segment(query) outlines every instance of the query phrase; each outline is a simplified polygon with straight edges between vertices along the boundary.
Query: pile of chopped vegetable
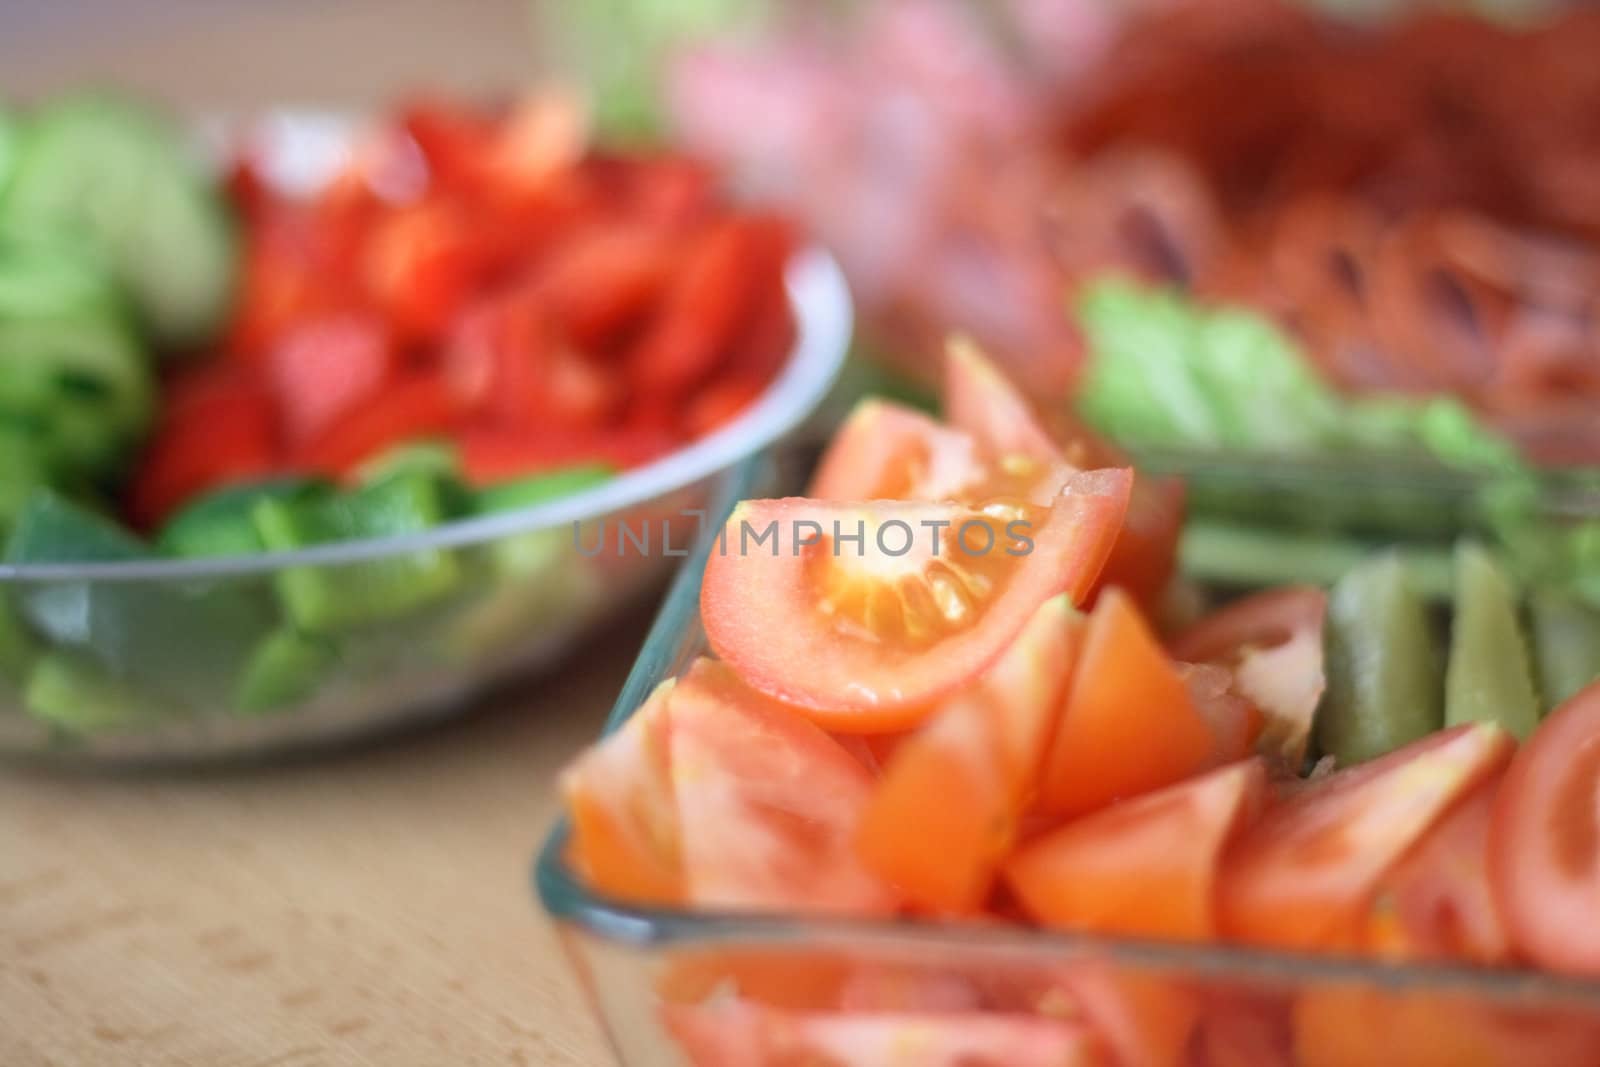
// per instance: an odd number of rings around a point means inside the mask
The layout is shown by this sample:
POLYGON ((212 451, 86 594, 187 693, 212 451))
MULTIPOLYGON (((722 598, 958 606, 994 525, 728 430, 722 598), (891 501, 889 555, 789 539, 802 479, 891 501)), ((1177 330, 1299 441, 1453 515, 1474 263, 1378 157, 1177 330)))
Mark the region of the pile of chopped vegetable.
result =
MULTIPOLYGON (((417 103, 349 138, 335 173, 311 191, 285 184, 281 145, 244 140, 222 183, 163 118, 114 98, 69 98, 0 121, 0 530, 14 525, 34 489, 49 488, 153 533, 160 551, 207 554, 362 535, 360 518, 340 529, 309 516, 256 539, 228 529, 211 538, 165 526, 181 511, 245 513, 244 487, 283 501, 282 483, 354 488, 398 467, 428 466, 470 492, 570 467, 621 469, 651 460, 724 424, 757 397, 780 371, 795 334, 782 274, 794 237, 784 220, 730 207, 710 169, 669 151, 615 154, 591 146, 580 109, 548 93, 498 110, 417 103)), ((444 507, 414 517, 425 526, 451 516, 444 507)))
MULTIPOLYGON (((840 430, 806 498, 746 502, 735 509, 706 563, 699 607, 710 649, 565 773, 570 863, 595 890, 618 899, 693 910, 1018 925, 1153 940, 1600 975, 1600 853, 1593 835, 1600 725, 1594 633, 1558 622, 1531 654, 1512 586, 1479 549, 1459 549, 1447 667, 1432 647, 1434 623, 1395 559, 1374 558, 1326 593, 1303 585, 1261 592, 1163 636, 1154 610, 1168 586, 1180 509, 1083 430, 1040 414, 968 346, 949 358, 946 422, 871 400, 840 430)), ((1104 973, 1073 955, 1035 988, 998 968, 901 968, 869 952, 727 948, 684 955, 660 980, 666 1024, 698 1067, 801 1063, 1044 1064, 1383 1063, 1393 1055, 1493 1050, 1482 1062, 1556 1065, 1600 1058, 1600 1021, 1428 1004, 1353 987, 1235 1000, 1155 977, 1104 973)))

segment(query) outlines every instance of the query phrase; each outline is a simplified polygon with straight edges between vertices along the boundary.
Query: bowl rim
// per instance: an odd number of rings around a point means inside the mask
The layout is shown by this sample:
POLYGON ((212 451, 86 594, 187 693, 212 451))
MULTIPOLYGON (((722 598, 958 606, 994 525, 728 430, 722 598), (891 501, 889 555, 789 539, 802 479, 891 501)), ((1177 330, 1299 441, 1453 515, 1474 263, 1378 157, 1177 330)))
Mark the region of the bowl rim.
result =
MULTIPOLYGON (((1482 995, 1501 1003, 1600 1010, 1600 981, 1522 967, 1490 968, 1447 962, 1396 962, 1346 955, 1318 954, 1229 943, 1190 944, 1033 928, 861 918, 693 910, 635 904, 590 889, 566 860, 570 821, 564 811, 550 828, 528 871, 533 895, 552 919, 603 941, 643 951, 652 949, 778 946, 807 951, 906 951, 936 956, 956 965, 975 954, 1029 966, 1088 956, 1136 969, 1204 975, 1222 981, 1351 984, 1391 990, 1420 990, 1482 995)), ((621 728, 660 682, 681 672, 691 657, 706 651, 699 613, 700 584, 714 538, 708 531, 677 573, 601 732, 602 738, 621 728)), ((720 520, 759 482, 759 455, 736 467, 711 514, 720 520)))
POLYGON ((0 585, 68 581, 125 582, 201 581, 272 573, 287 567, 322 567, 365 562, 404 554, 477 545, 507 537, 600 518, 685 488, 732 467, 795 429, 817 409, 837 378, 849 350, 854 314, 849 288, 836 261, 826 250, 814 245, 799 250, 785 266, 785 284, 796 321, 796 342, 780 373, 755 402, 714 432, 643 466, 630 469, 591 488, 530 507, 451 521, 416 533, 225 557, 152 559, 132 561, 0 564, 0 585))

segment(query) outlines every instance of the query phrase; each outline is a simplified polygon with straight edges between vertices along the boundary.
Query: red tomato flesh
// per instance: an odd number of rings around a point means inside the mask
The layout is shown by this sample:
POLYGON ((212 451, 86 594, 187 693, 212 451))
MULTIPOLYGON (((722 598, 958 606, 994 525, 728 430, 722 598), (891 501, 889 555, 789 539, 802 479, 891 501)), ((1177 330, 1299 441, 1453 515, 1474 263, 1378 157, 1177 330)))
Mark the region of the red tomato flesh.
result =
POLYGON ((700 606, 710 644, 752 687, 807 710, 816 721, 843 732, 877 732, 904 728, 924 718, 936 699, 970 680, 1000 656, 1043 602, 1063 592, 1076 601, 1085 595, 1103 564, 1126 506, 1130 477, 1125 470, 1076 475, 1049 509, 1020 504, 983 509, 961 505, 876 502, 857 504, 796 500, 744 502, 733 512, 706 569, 700 606), (860 531, 863 543, 842 543, 860 531), (774 530, 765 545, 754 539, 774 530))
POLYGON ((1184 941, 1206 941, 1216 936, 1215 892, 1218 869, 1225 846, 1259 812, 1266 776, 1260 762, 1250 760, 1114 805, 1073 821, 1024 847, 1005 864, 1006 879, 1030 915, 1045 926, 1184 941))
POLYGON ((1221 928, 1226 936, 1257 944, 1293 948, 1359 951, 1364 945, 1367 921, 1382 880, 1464 796, 1504 769, 1516 745, 1507 732, 1492 725, 1469 725, 1441 731, 1369 763, 1358 765, 1300 787, 1286 798, 1269 806, 1259 822, 1229 851, 1220 885, 1221 928))
POLYGON ((987 897, 1000 861, 1012 848, 1022 814, 1035 789, 1046 742, 1054 724, 1081 627, 1076 613, 1062 596, 1045 603, 1000 660, 971 685, 948 698, 921 729, 896 747, 863 817, 858 844, 866 863, 914 903, 936 913, 969 913, 977 910, 987 897), (938 834, 928 834, 926 820, 929 811, 941 811, 938 834))
POLYGON ((1083 814, 1117 800, 1170 785, 1207 768, 1217 748, 1214 734, 1193 703, 1184 681, 1127 595, 1114 588, 1099 600, 1091 614, 1069 688, 1065 708, 1047 760, 1041 792, 1041 808, 1061 816, 1083 814))
POLYGON ((894 893, 860 863, 852 843, 872 787, 871 775, 837 742, 796 712, 749 690, 724 664, 703 659, 694 665, 673 690, 669 704, 671 777, 679 822, 686 892, 689 903, 702 908, 798 913, 834 912, 868 916, 890 914, 898 905, 894 893))
POLYGON ((1495 801, 1489 836, 1489 874, 1494 897, 1517 949, 1542 967, 1582 975, 1600 975, 1600 812, 1600 685, 1592 685, 1572 697, 1544 720, 1513 761, 1495 801))

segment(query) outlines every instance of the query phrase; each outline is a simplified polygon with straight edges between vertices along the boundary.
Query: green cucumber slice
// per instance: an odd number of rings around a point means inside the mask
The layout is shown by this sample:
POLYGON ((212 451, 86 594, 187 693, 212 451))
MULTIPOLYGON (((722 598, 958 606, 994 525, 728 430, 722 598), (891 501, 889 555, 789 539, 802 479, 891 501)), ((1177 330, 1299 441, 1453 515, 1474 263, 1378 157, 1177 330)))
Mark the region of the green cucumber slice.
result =
POLYGON ((1529 736, 1539 721, 1541 709, 1532 674, 1528 646, 1518 616, 1518 599, 1515 589, 1487 551, 1475 544, 1464 541, 1456 551, 1456 590, 1445 690, 1445 723, 1449 725, 1478 722, 1498 723, 1519 739, 1529 736))
POLYGON ((1360 563, 1334 585, 1330 595, 1325 633, 1327 688, 1315 727, 1320 750, 1346 765, 1374 758, 1422 737, 1443 726, 1442 671, 1425 601, 1417 592, 1400 557, 1392 552, 1379 554, 1360 563))
POLYGON ((203 342, 222 321, 234 292, 236 265, 234 228, 226 209, 186 151, 178 131, 151 112, 128 102, 102 97, 79 97, 53 103, 36 116, 0 205, 0 228, 29 232, 54 231, 104 250, 154 340, 165 349, 183 349, 203 342))
POLYGON ((1559 705, 1600 677, 1600 613, 1571 597, 1556 592, 1540 591, 1531 596, 1530 605, 1534 652, 1545 708, 1549 709, 1559 705))

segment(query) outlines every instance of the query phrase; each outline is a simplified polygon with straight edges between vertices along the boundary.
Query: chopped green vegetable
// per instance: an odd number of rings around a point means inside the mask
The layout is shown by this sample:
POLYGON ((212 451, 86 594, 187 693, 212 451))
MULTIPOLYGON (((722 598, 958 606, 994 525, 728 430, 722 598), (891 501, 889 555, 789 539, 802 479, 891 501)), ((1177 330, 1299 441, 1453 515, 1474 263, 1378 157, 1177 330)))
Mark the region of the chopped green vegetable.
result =
MULTIPOLYGON (((273 624, 271 600, 247 580, 184 583, 133 580, 53 579, 21 582, 12 587, 12 601, 20 616, 42 637, 101 666, 115 678, 148 687, 152 694, 202 708, 226 699, 244 663, 273 624)), ((154 558, 150 547, 110 519, 90 511, 49 490, 38 490, 30 497, 6 545, 5 560, 13 564, 132 562, 154 558)))
POLYGON ((1378 757, 1440 728, 1443 722, 1441 665, 1425 602, 1413 587, 1403 562, 1393 553, 1383 553, 1360 563, 1338 582, 1330 594, 1325 634, 1327 690, 1317 717, 1316 734, 1321 750, 1346 765, 1378 757))
POLYGON ((24 707, 31 716, 74 735, 79 735, 147 725, 164 717, 172 711, 171 707, 154 701, 111 675, 102 667, 89 659, 58 651, 40 657, 30 674, 23 696, 24 707))
POLYGON ((38 241, 0 238, 0 419, 27 430, 36 451, 52 470, 64 477, 110 475, 125 461, 129 445, 147 427, 155 407, 155 384, 147 357, 133 331, 114 281, 95 258, 38 241))
POLYGON ((39 652, 39 643, 15 612, 8 598, 0 594, 0 679, 19 684, 26 678, 39 652))
POLYGON ((153 113, 129 103, 105 97, 79 97, 47 104, 35 117, 0 205, 0 229, 32 233, 55 232, 63 243, 85 242, 105 253, 153 338, 166 350, 179 350, 204 342, 220 323, 232 298, 237 262, 232 222, 224 205, 188 153, 178 131, 153 113))
POLYGON ((0 420, 0 534, 9 529, 36 488, 51 483, 52 469, 43 444, 26 426, 16 421, 0 420))
POLYGON ((1523 469, 1514 447, 1454 399, 1344 398, 1320 378, 1287 335, 1261 314, 1241 308, 1201 305, 1168 290, 1145 288, 1117 278, 1090 285, 1080 298, 1076 313, 1087 337, 1090 356, 1076 402, 1086 419, 1115 439, 1142 447, 1194 447, 1266 453, 1276 457, 1348 450, 1430 456, 1447 465, 1470 470, 1505 472, 1523 469))
POLYGON ((1531 597, 1530 608, 1533 636, 1533 647, 1545 709, 1557 706, 1600 677, 1600 613, 1569 596, 1540 590, 1531 597))
MULTIPOLYGON (((414 552, 354 563, 288 567, 277 575, 277 589, 287 615, 303 631, 323 634, 393 619, 450 595, 463 579, 462 568, 454 552, 443 548, 425 548, 414 552)), ((296 501, 268 498, 257 501, 253 514, 258 533, 268 550, 283 551, 332 542, 385 538, 425 532, 447 517, 438 479, 425 475, 404 475, 327 498, 296 501)))
POLYGON ((265 639, 247 664, 235 695, 234 705, 239 711, 252 714, 276 711, 299 703, 312 696, 339 660, 335 646, 324 638, 285 628, 272 634, 265 639))
POLYGON ((398 475, 423 474, 453 478, 458 476, 460 468, 458 449, 451 442, 426 440, 407 443, 393 447, 364 462, 357 471, 358 481, 363 484, 375 483, 398 475))
POLYGON ((234 485, 207 494, 183 508, 164 525, 156 539, 157 547, 170 554, 185 557, 219 557, 249 555, 262 551, 265 546, 253 520, 254 506, 263 499, 299 500, 332 490, 326 483, 313 479, 291 477, 234 485))
POLYGON ((1456 590, 1445 689, 1445 719, 1447 726, 1473 722, 1497 723, 1522 740, 1531 734, 1540 717, 1540 701, 1535 689, 1527 643, 1518 616, 1516 591, 1488 553, 1477 545, 1464 541, 1456 552, 1456 590))
POLYGON ((1092 356, 1078 397, 1080 409, 1091 422, 1119 440, 1155 445, 1196 445, 1215 448, 1226 443, 1225 432, 1208 392, 1196 376, 1198 322, 1178 295, 1163 291, 1145 291, 1123 282, 1106 281, 1089 289, 1079 305, 1079 316, 1090 342, 1092 356))

